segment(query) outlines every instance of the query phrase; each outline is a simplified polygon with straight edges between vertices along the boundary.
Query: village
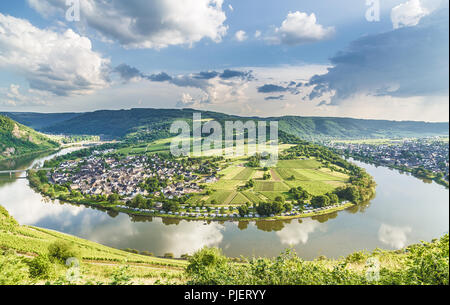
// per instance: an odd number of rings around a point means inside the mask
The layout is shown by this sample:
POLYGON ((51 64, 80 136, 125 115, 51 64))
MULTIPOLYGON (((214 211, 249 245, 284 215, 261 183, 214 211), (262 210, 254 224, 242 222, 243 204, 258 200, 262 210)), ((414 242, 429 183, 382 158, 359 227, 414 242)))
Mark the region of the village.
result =
POLYGON ((436 175, 440 175, 444 180, 448 182, 449 168, 449 147, 448 142, 433 138, 426 138, 422 139, 392 140, 386 143, 376 144, 369 143, 339 142, 329 143, 326 145, 347 155, 355 157, 383 166, 407 169, 411 170, 420 168, 436 175))
POLYGON ((200 183, 214 182, 217 178, 213 175, 205 176, 201 176, 194 173, 194 169, 186 167, 175 161, 161 159, 158 155, 148 156, 144 155, 136 156, 128 156, 119 160, 115 158, 105 156, 109 151, 100 152, 96 151, 90 156, 79 160, 70 160, 62 162, 57 169, 47 175, 51 184, 65 185, 73 191, 78 191, 84 195, 102 195, 107 196, 113 194, 117 194, 125 201, 133 198, 138 195, 147 196, 151 195, 157 197, 161 195, 169 199, 183 196, 192 193, 197 193, 201 191, 200 183), (150 193, 142 187, 149 178, 154 178, 160 181, 165 181, 164 186, 150 193))

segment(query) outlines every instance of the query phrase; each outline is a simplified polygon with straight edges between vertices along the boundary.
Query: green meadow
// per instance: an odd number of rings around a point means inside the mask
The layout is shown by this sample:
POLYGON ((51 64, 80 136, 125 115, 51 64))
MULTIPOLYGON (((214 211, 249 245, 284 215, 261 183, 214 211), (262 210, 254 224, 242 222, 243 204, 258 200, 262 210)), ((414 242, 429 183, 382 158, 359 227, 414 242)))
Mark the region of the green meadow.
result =
POLYGON ((195 204, 204 199, 209 204, 214 201, 217 205, 239 205, 247 203, 252 203, 269 202, 280 196, 288 200, 292 200, 289 190, 295 187, 301 187, 313 195, 321 195, 332 191, 338 187, 346 184, 349 177, 345 174, 333 171, 326 167, 320 162, 312 158, 308 159, 296 160, 279 160, 275 167, 271 168, 266 172, 261 168, 255 168, 245 167, 245 161, 241 159, 226 163, 226 168, 219 172, 221 178, 215 183, 206 184, 206 189, 212 190, 212 194, 208 196, 195 196, 188 202, 195 204), (253 187, 243 188, 251 179, 253 182, 253 187), (270 178, 265 180, 263 178, 266 173, 270 173, 270 178))

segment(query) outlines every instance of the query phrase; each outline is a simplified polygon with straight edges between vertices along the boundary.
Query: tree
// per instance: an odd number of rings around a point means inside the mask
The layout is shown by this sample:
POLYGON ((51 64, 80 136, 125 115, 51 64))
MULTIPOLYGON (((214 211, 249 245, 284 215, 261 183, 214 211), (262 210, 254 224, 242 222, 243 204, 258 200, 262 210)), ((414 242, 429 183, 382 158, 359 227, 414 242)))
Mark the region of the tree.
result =
POLYGON ((312 198, 311 203, 315 208, 324 207, 329 206, 331 201, 329 197, 325 195, 320 195, 322 196, 316 196, 312 198))
POLYGON ((238 210, 241 217, 245 217, 243 216, 248 215, 249 211, 249 207, 247 205, 243 205, 239 207, 238 206, 238 210))
POLYGON ((284 204, 284 210, 287 211, 292 211, 293 207, 294 206, 290 203, 288 202, 284 204))
POLYGON ((117 203, 115 202, 119 201, 120 198, 118 194, 112 193, 114 194, 111 194, 109 195, 107 200, 112 204, 117 203))
POLYGON ((332 193, 331 194, 327 194, 327 195, 330 199, 330 203, 333 204, 337 204, 339 202, 339 198, 336 194, 332 193))

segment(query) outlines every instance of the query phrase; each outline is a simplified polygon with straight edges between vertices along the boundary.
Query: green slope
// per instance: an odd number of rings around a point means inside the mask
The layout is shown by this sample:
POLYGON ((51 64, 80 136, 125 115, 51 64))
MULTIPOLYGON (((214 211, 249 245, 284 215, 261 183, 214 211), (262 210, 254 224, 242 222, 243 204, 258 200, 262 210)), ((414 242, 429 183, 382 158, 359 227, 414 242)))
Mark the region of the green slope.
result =
POLYGON ((19 157, 31 153, 57 148, 60 145, 46 136, 16 122, 5 116, 0 116, 0 159, 13 158, 19 157))
POLYGON ((214 119, 222 123, 226 120, 274 120, 279 122, 280 130, 288 134, 294 135, 306 140, 347 139, 374 138, 417 137, 449 135, 449 123, 433 123, 406 121, 366 120, 360 119, 323 117, 307 117, 291 116, 268 118, 246 117, 235 116, 214 112, 207 112, 190 109, 132 109, 112 111, 106 110, 80 114, 67 114, 67 119, 61 114, 53 116, 56 121, 45 124, 45 114, 14 114, 19 118, 21 123, 32 122, 36 125, 43 126, 41 130, 52 133, 102 135, 107 138, 120 138, 132 133, 137 139, 152 140, 169 136, 168 131, 171 123, 177 119, 183 119, 191 121, 193 112, 201 112, 203 119, 214 119))

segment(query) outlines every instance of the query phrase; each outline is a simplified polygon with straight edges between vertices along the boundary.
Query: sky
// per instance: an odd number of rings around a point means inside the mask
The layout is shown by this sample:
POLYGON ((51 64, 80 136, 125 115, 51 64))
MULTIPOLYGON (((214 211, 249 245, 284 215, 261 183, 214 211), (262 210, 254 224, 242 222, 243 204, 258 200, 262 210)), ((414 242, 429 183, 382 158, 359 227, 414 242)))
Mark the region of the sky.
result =
POLYGON ((290 115, 449 122, 449 37, 448 0, 442 0, 178 0, 17 0, 0 2, 0 111, 17 112, 83 112, 104 109, 156 108, 188 108, 217 111, 236 115, 265 117, 290 115))

